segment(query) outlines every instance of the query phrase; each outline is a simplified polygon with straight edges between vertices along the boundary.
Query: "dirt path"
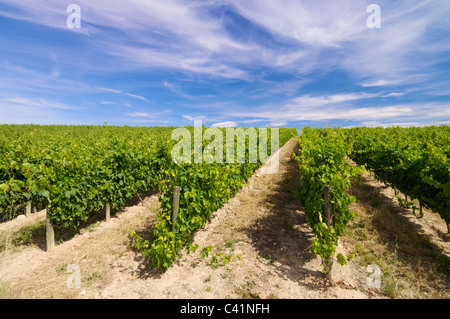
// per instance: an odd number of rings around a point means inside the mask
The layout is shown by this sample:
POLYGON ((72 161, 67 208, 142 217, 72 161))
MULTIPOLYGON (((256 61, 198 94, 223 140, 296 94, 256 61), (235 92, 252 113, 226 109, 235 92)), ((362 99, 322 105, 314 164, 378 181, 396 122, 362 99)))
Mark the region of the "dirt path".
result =
MULTIPOLYGON (((368 291, 366 268, 356 258, 343 267, 336 265, 332 274, 337 285, 325 288, 319 257, 311 258, 310 253, 311 240, 313 235, 295 193, 298 188, 298 167, 291 155, 298 145, 292 140, 281 149, 279 171, 272 175, 262 175, 258 172, 251 178, 241 191, 222 208, 213 214, 209 222, 195 234, 194 240, 200 247, 197 252, 182 256, 164 273, 147 268, 139 253, 130 248, 131 239, 129 235, 131 228, 144 237, 149 235, 156 221, 156 216, 159 206, 156 195, 148 196, 135 205, 128 206, 108 222, 97 223, 72 239, 57 245, 53 253, 47 253, 41 248, 34 246, 7 249, 0 254, 0 297, 7 298, 296 298, 385 298, 378 291, 368 291), (73 286, 73 273, 67 272, 69 265, 76 265, 80 269, 81 280, 79 288, 73 286), (207 259, 199 257, 201 249, 208 246, 212 249, 207 259)), ((0 224, 0 234, 7 224, 17 229, 23 221, 0 224)), ((354 247, 347 245, 338 247, 338 252, 348 253, 354 247)))
POLYGON ((350 222, 346 236, 341 237, 343 244, 347 247, 354 247, 359 260, 367 264, 374 264, 379 265, 383 274, 383 293, 392 298, 419 298, 448 299, 450 295, 450 243, 448 239, 446 223, 438 214, 425 209, 423 219, 418 214, 414 215, 413 210, 401 207, 394 193, 393 189, 376 180, 372 173, 366 173, 353 181, 349 193, 358 199, 349 208, 358 214, 357 220, 350 222))
POLYGON ((293 192, 298 186, 298 170, 290 158, 296 144, 292 140, 281 151, 279 172, 273 175, 261 175, 257 172, 243 189, 222 208, 213 214, 209 223, 195 235, 194 240, 200 247, 196 254, 184 255, 163 274, 156 272, 143 272, 140 277, 129 275, 118 276, 136 262, 133 253, 117 262, 117 279, 100 291, 99 296, 103 298, 289 298, 365 298, 365 269, 355 264, 350 267, 340 269, 336 275, 337 280, 344 279, 347 288, 351 285, 362 289, 343 289, 339 286, 325 290, 319 258, 311 259, 309 250, 312 234, 305 217, 293 192), (209 258, 201 259, 200 248, 213 246, 209 258), (217 263, 211 263, 211 254, 216 254, 217 263), (223 258, 231 260, 224 265, 223 258))

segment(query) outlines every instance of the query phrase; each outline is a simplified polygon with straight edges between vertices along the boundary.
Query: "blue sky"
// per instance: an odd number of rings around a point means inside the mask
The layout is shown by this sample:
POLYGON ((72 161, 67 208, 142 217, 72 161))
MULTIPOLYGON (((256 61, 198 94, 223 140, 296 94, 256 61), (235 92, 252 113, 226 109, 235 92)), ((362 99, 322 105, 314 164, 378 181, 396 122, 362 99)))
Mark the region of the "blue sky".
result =
POLYGON ((450 0, 416 1, 382 1, 328 0, 314 1, 232 0, 152 1, 84 0, 0 0, 0 123, 71 124, 87 124, 102 125, 105 120, 111 125, 150 126, 161 125, 168 126, 193 125, 195 119, 203 118, 208 126, 284 126, 300 128, 304 125, 323 127, 327 123, 332 126, 426 125, 450 123, 450 0), (81 28, 69 28, 67 7, 73 3, 81 8, 81 28), (367 19, 371 14, 366 8, 374 2, 381 10, 381 28, 368 28, 367 19))

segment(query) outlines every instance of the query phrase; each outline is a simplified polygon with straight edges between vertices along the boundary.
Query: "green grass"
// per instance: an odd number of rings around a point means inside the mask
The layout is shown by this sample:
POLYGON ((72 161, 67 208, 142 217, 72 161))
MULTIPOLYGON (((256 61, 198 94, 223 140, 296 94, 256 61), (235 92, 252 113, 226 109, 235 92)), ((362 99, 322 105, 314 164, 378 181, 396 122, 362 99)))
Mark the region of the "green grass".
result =
POLYGON ((0 298, 4 298, 7 297, 10 287, 10 281, 8 281, 0 280, 0 298))
POLYGON ((239 242, 239 239, 233 238, 228 238, 225 242, 225 247, 231 250, 232 251, 236 250, 234 245, 239 242))
POLYGON ((203 283, 210 282, 211 280, 211 275, 208 275, 204 280, 203 278, 203 283))

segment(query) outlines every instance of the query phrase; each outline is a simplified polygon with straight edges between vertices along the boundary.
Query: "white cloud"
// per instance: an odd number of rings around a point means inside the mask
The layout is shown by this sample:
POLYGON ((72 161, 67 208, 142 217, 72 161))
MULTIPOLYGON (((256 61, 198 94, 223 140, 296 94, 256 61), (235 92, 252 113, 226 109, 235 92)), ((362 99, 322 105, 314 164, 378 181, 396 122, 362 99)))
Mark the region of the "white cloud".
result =
POLYGON ((147 99, 145 97, 133 94, 127 93, 125 93, 125 95, 138 99, 143 101, 147 101, 147 99))
POLYGON ((31 107, 37 109, 54 109, 71 110, 75 110, 80 108, 74 106, 56 102, 49 102, 48 100, 42 99, 38 99, 34 100, 27 98, 19 97, 15 97, 17 98, 7 98, 6 101, 7 102, 13 103, 13 105, 18 106, 22 106, 31 107))
POLYGON ((399 92, 391 92, 393 93, 389 93, 385 95, 382 96, 384 97, 400 97, 404 95, 405 95, 405 93, 399 92))
MULTIPOLYGON (((154 0, 150 1, 138 0, 116 2, 112 5, 85 0, 80 0, 76 2, 81 9, 82 30, 86 30, 87 36, 84 40, 89 41, 91 49, 116 57, 113 61, 101 60, 99 64, 109 64, 115 70, 148 67, 163 67, 207 74, 217 77, 234 78, 248 78, 244 71, 233 67, 234 62, 251 61, 251 56, 256 54, 257 46, 236 40, 227 32, 222 19, 213 16, 208 12, 213 4, 199 1, 173 1, 154 0), (114 31, 106 31, 104 27, 114 31), (253 52, 249 57, 248 51, 253 52)), ((14 13, 0 9, 0 15, 15 19, 23 20, 55 28, 64 29, 71 32, 66 25, 67 16, 66 7, 57 0, 48 0, 38 5, 31 1, 18 1, 4 0, 5 3, 18 9, 20 13, 14 13)), ((98 67, 94 62, 90 67, 98 67)))
POLYGON ((231 121, 226 121, 228 122, 224 122, 216 123, 212 124, 211 127, 220 127, 224 128, 231 127, 237 127, 239 123, 231 121))
POLYGON ((388 86, 398 84, 401 82, 398 80, 372 80, 371 82, 367 82, 361 83, 361 86, 364 87, 373 87, 384 86, 388 86))
POLYGON ((147 117, 151 117, 153 116, 149 114, 144 112, 135 112, 133 113, 129 113, 126 115, 133 117, 144 117, 149 118, 147 117))
POLYGON ((123 92, 119 90, 110 88, 102 87, 98 88, 103 91, 112 93, 123 94, 123 92))
POLYGON ((269 124, 274 127, 278 127, 283 126, 288 124, 288 122, 286 121, 281 121, 277 122, 273 122, 269 124))
POLYGON ((270 0, 252 0, 248 1, 230 0, 234 7, 243 16, 266 29, 279 39, 290 41, 297 44, 297 50, 292 50, 291 53, 274 59, 274 66, 282 65, 298 71, 311 74, 315 71, 336 68, 348 71, 366 81, 361 85, 365 87, 384 86, 404 83, 411 79, 411 75, 425 70, 433 64, 433 59, 423 57, 448 51, 450 46, 443 38, 437 43, 433 37, 427 37, 432 30, 449 30, 450 20, 446 18, 450 13, 450 2, 443 0, 434 1, 428 0, 412 4, 407 1, 393 1, 382 0, 376 3, 381 7, 382 28, 378 29, 367 29, 366 20, 369 15, 366 11, 369 2, 348 0, 301 1, 287 0, 281 4, 270 0), (326 57, 321 59, 313 57, 326 57))
POLYGON ((384 123, 377 121, 372 121, 370 122, 363 122, 362 121, 361 126, 372 127, 394 127, 398 126, 403 127, 420 127, 436 125, 449 125, 450 121, 434 122, 427 123, 411 122, 402 122, 384 123))
MULTIPOLYGON (((412 5, 407 1, 398 1, 394 4, 390 1, 382 0, 378 3, 382 9, 382 29, 367 29, 366 23, 368 3, 351 0, 326 0, 318 2, 287 0, 281 4, 270 0, 227 0, 216 2, 165 0, 137 0, 116 2, 112 5, 85 0, 78 0, 82 13, 82 28, 90 31, 86 38, 92 49, 114 57, 109 63, 103 59, 100 64, 104 63, 119 70, 145 67, 174 69, 222 78, 252 80, 256 77, 248 71, 254 66, 274 68, 290 73, 311 73, 329 68, 340 68, 354 73, 365 81, 361 85, 365 87, 393 85, 401 82, 420 65, 428 66, 432 61, 420 57, 437 52, 443 52, 450 47, 444 40, 437 43, 426 38, 428 30, 449 27, 450 23, 446 17, 450 12, 450 3, 446 0, 424 1, 412 5), (257 36, 244 40, 229 32, 227 28, 229 21, 221 16, 211 14, 210 9, 218 9, 222 5, 228 5, 240 15, 268 31, 279 42, 277 47, 271 42, 261 41, 257 36), (105 27, 115 31, 109 32, 98 29, 105 27)), ((3 0, 6 4, 19 9, 20 14, 0 10, 0 15, 64 29, 67 16, 66 8, 57 0, 48 0, 38 5, 31 1, 3 0)), ((97 67, 94 62, 90 67, 97 67)))
POLYGON ((242 123, 248 124, 253 123, 266 121, 263 119, 252 119, 250 120, 243 120, 242 123))
POLYGON ((175 93, 180 94, 180 95, 183 94, 183 93, 180 87, 176 85, 170 83, 166 81, 165 82, 164 80, 163 85, 171 91, 175 93))
POLYGON ((343 41, 350 41, 358 38, 358 34, 365 26, 366 7, 361 3, 356 3, 352 1, 343 0, 338 2, 334 1, 322 1, 318 2, 287 0, 281 4, 270 0, 254 0, 246 1, 232 0, 231 2, 238 12, 251 21, 262 26, 281 38, 287 38, 305 44, 322 47, 340 47, 343 41))
MULTIPOLYGON (((81 108, 77 106, 70 105, 45 99, 37 98, 34 99, 26 97, 16 96, 17 97, 7 98, 0 100, 0 123, 5 124, 69 124, 78 122, 75 119, 81 108), (70 119, 65 119, 63 114, 69 114, 71 115, 70 119)), ((77 123, 81 124, 82 120, 77 123)))
POLYGON ((304 95, 291 100, 286 104, 290 107, 314 107, 321 106, 329 104, 333 104, 340 103, 357 100, 378 97, 378 94, 356 93, 349 93, 347 94, 338 94, 332 95, 318 96, 304 95))
POLYGON ((349 120, 365 122, 384 121, 387 119, 394 122, 410 122, 419 120, 429 123, 434 121, 439 123, 444 121, 450 117, 450 104, 447 102, 436 102, 424 104, 395 104, 384 106, 369 106, 363 107, 351 104, 349 105, 333 104, 325 105, 318 107, 300 107, 294 108, 289 105, 285 105, 280 107, 266 106, 258 108, 248 112, 235 110, 223 115, 230 117, 254 119, 256 117, 273 122, 317 121, 332 120, 340 120, 345 121, 349 120))
POLYGON ((101 91, 103 91, 111 93, 121 94, 137 99, 144 101, 148 101, 147 98, 144 97, 139 95, 133 94, 126 92, 124 92, 120 90, 110 88, 102 87, 97 88, 101 91))

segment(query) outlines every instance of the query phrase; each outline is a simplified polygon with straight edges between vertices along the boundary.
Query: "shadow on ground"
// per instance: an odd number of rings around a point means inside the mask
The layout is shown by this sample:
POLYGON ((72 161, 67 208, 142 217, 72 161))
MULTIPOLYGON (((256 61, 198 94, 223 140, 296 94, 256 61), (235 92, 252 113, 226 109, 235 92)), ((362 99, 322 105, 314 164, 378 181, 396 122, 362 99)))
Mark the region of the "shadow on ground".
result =
POLYGON ((413 214, 411 210, 402 207, 392 198, 385 195, 382 191, 387 187, 371 184, 365 177, 361 176, 353 179, 349 194, 356 197, 358 202, 366 208, 366 212, 372 220, 373 229, 378 235, 383 244, 392 252, 396 252, 396 256, 401 261, 409 264, 413 267, 420 265, 427 265, 427 267, 432 267, 443 273, 450 274, 449 266, 450 262, 449 256, 444 255, 439 247, 431 242, 422 225, 409 220, 406 216, 413 214))
MULTIPOLYGON (((288 162, 280 163, 281 173, 281 178, 275 187, 275 191, 268 198, 265 206, 269 208, 269 212, 254 222, 251 228, 247 229, 247 233, 252 240, 252 244, 259 253, 260 256, 266 259, 268 263, 276 267, 276 271, 280 276, 284 276, 304 286, 308 289, 323 289, 324 276, 322 271, 313 271, 303 266, 311 260, 311 247, 314 236, 308 222, 303 210, 299 203, 298 192, 299 186, 299 169, 298 165, 294 159, 290 158, 288 162)), ((298 144, 295 145, 294 152, 298 152, 298 144)))
MULTIPOLYGON (((12 241, 14 246, 27 245, 34 245, 45 251, 47 250, 46 243, 46 227, 45 220, 36 224, 24 226, 20 231, 12 235, 12 241)), ((83 231, 87 230, 91 227, 95 227, 95 224, 105 221, 105 210, 103 210, 92 214, 86 222, 82 222, 76 229, 72 228, 68 228, 64 229, 55 227, 55 241, 56 245, 60 244, 71 239, 83 231)), ((111 218, 112 218, 129 207, 139 204, 143 198, 156 194, 156 191, 149 191, 141 194, 137 194, 128 200, 122 208, 118 210, 111 209, 111 218)))

